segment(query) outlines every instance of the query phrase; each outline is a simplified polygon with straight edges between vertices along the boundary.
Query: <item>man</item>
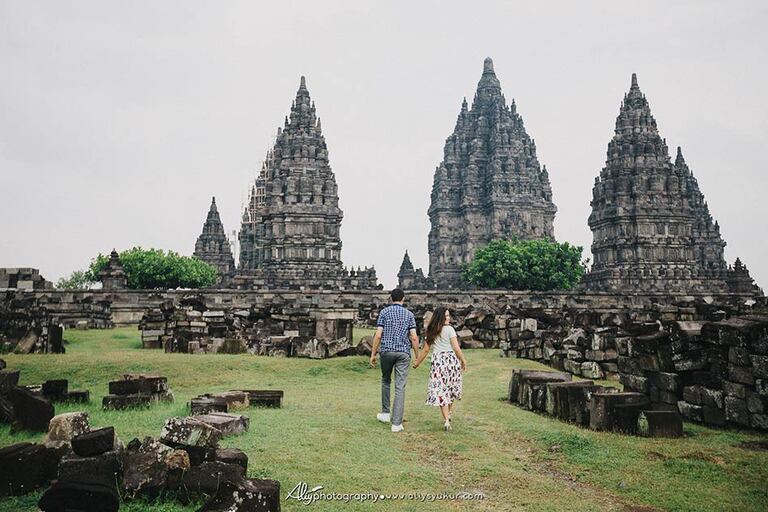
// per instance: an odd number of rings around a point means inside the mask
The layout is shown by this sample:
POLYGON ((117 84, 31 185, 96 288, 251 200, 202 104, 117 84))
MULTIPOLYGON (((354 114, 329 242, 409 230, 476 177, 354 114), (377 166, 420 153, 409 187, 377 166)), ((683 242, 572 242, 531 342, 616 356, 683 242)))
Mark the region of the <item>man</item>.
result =
POLYGON ((414 349, 414 357, 418 354, 419 346, 414 315, 403 306, 404 292, 400 289, 395 289, 390 293, 392 304, 382 310, 378 318, 376 333, 373 340, 370 362, 371 366, 375 368, 377 355, 381 355, 381 396, 382 406, 381 413, 377 414, 377 419, 382 422, 391 424, 391 432, 399 432, 403 430, 402 425, 406 382, 409 371, 411 358, 410 351, 414 349), (393 370, 395 374, 395 397, 390 415, 390 396, 391 378, 393 370))

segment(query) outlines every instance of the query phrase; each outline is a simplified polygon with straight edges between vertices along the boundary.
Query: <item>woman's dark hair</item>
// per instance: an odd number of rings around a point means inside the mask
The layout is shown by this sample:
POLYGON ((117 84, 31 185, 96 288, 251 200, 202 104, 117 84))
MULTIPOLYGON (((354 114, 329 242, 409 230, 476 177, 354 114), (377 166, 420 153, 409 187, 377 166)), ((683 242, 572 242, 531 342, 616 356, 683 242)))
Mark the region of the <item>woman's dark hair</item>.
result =
POLYGON ((448 308, 442 307, 436 307, 434 310, 426 331, 425 342, 431 345, 440 334, 442 329, 445 324, 445 319, 448 308))

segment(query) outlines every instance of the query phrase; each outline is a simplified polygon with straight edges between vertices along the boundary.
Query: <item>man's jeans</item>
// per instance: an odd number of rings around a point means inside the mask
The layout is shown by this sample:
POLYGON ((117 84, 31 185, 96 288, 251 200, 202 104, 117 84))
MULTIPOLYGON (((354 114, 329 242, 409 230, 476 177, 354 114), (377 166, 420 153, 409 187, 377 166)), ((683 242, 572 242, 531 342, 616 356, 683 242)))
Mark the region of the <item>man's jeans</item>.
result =
POLYGON ((391 425, 401 425, 403 420, 404 402, 406 382, 410 367, 410 354, 402 352, 391 351, 380 353, 382 377, 381 381, 382 413, 390 413, 390 395, 391 379, 393 368, 395 373, 395 395, 391 419, 391 425))

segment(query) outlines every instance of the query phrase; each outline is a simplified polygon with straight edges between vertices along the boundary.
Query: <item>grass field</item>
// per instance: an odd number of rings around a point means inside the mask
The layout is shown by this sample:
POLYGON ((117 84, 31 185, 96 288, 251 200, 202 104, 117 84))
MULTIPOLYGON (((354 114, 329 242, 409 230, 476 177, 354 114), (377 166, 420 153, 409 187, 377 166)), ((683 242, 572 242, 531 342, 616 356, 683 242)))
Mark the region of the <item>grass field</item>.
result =
MULTIPOLYGON (((483 499, 420 501, 401 499, 370 502, 317 501, 309 507, 296 500, 283 500, 283 510, 381 511, 507 510, 546 511, 561 510, 584 511, 623 510, 768 511, 768 452, 744 449, 742 441, 768 440, 767 436, 744 432, 714 430, 686 423, 686 437, 676 440, 652 439, 589 431, 519 409, 503 401, 512 369, 541 367, 530 361, 499 358, 496 350, 467 350, 469 368, 464 377, 464 398, 456 407, 453 433, 444 433, 437 409, 423 406, 429 365, 411 371, 407 392, 405 431, 395 435, 375 419, 379 401, 379 372, 368 368, 367 358, 355 357, 325 360, 289 359, 250 356, 169 354, 141 349, 136 329, 116 329, 108 331, 68 331, 67 355, 4 355, 9 367, 22 369, 22 384, 38 383, 48 378, 69 378, 71 388, 91 389, 92 403, 84 406, 57 406, 57 413, 86 409, 94 427, 113 425, 125 443, 134 437, 158 436, 166 417, 186 414, 186 402, 198 393, 243 388, 274 388, 286 391, 283 409, 250 409, 251 431, 224 440, 223 445, 241 448, 249 455, 249 476, 279 479, 283 498, 300 481, 329 493, 481 493, 483 499), (177 401, 145 410, 103 412, 99 406, 109 381, 126 372, 155 372, 167 376, 177 401)), ((35 511, 38 493, 22 497, 0 500, 0 511, 35 511)), ((154 504, 124 503, 121 511, 194 511, 169 501, 154 504)), ((8 426, 0 426, 0 446, 22 441, 40 441, 42 434, 21 433, 11 436, 8 426)), ((366 332, 355 331, 356 340, 366 332)))

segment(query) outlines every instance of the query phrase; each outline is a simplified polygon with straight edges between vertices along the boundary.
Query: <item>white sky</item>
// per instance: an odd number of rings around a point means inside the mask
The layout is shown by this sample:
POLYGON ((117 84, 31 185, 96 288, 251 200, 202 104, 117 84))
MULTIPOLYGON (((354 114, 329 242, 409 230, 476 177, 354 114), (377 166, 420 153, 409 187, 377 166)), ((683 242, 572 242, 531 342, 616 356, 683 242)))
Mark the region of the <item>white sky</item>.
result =
POLYGON ((0 266, 33 266, 51 281, 85 266, 96 253, 139 245, 191 253, 214 194, 227 232, 239 229, 242 201, 298 89, 300 75, 305 75, 323 125, 345 215, 342 227, 343 259, 347 265, 375 265, 381 281, 390 288, 406 248, 417 266, 427 267, 428 207, 434 169, 441 160, 444 140, 452 131, 464 95, 470 102, 486 56, 491 56, 508 101, 515 99, 530 135, 535 138, 540 162, 548 165, 557 211, 556 238, 583 245, 587 257, 592 237, 587 225, 592 183, 602 167, 620 103, 634 71, 672 152, 680 144, 725 238, 728 263, 740 255, 760 285, 768 284, 765 147, 768 140, 768 72, 766 66, 768 3, 739 1, 552 2, 348 1, 212 2, 0 1, 0 266))

